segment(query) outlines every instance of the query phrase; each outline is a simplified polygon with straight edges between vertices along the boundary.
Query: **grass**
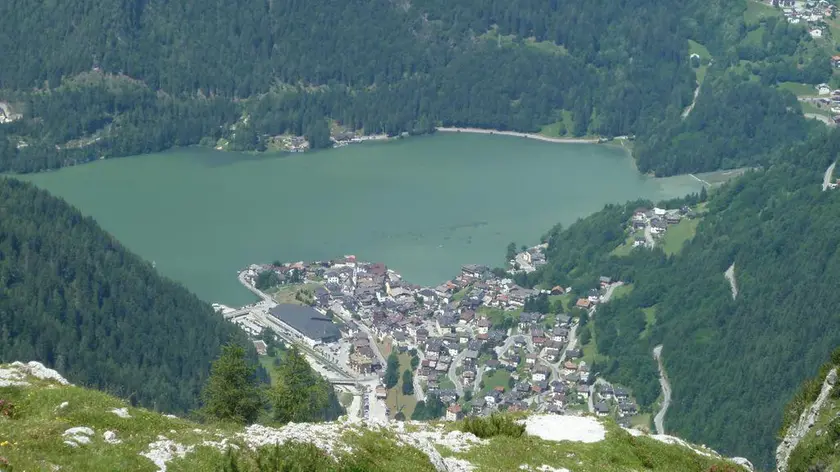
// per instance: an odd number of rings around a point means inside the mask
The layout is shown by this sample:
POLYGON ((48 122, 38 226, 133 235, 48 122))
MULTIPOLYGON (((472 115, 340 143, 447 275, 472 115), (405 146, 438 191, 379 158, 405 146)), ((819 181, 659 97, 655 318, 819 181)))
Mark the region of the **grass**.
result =
MULTIPOLYGON (((571 111, 562 109, 561 114, 557 121, 542 126, 538 134, 548 137, 577 137, 573 135, 574 126, 574 122, 571 111)), ((600 136, 589 134, 584 135, 579 137, 581 138, 594 139, 600 136)), ((598 125, 597 120, 590 125, 590 129, 596 129, 598 125)))
POLYGON ((635 428, 643 430, 649 432, 651 431, 651 413, 646 413, 633 416, 630 419, 631 426, 635 428))
POLYGON ((778 88, 782 90, 787 90, 791 92, 797 96, 817 96, 818 94, 816 89, 812 85, 804 84, 793 82, 782 82, 777 85, 777 89, 778 88))
POLYGON ((516 420, 513 416, 495 413, 488 417, 467 417, 460 425, 460 429, 465 432, 471 433, 480 438, 485 439, 500 436, 506 436, 512 438, 521 438, 525 433, 525 425, 516 420))
MULTIPOLYGON (((151 411, 127 406, 125 402, 100 392, 67 386, 55 388, 0 388, 0 398, 13 402, 17 408, 16 418, 11 420, 0 418, 0 440, 9 442, 0 452, 15 470, 50 470, 55 466, 60 466, 62 470, 95 471, 134 470, 156 470, 148 459, 138 454, 156 440, 158 434, 165 433, 185 444, 200 443, 202 439, 212 440, 213 434, 193 431, 198 425, 182 419, 171 419, 151 411), (90 444, 75 448, 65 444, 62 435, 65 430, 78 426, 91 427, 95 433, 90 444), (114 431, 123 443, 116 445, 107 444, 102 436, 105 431, 114 431), (113 408, 127 408, 131 418, 122 418, 110 412, 113 408), (58 409, 64 401, 68 404, 65 408, 58 409)), ((184 470, 208 470, 199 455, 191 455, 184 470)), ((213 427, 216 432, 227 429, 213 427)))
POLYGON ((610 254, 620 257, 629 256, 633 249, 633 245, 635 241, 635 232, 630 232, 627 237, 623 243, 612 250, 610 254))
POLYGON ((582 361, 586 362, 587 365, 591 366, 596 363, 604 363, 608 361, 609 357, 598 352, 596 336, 591 323, 588 327, 591 331, 591 335, 590 342, 582 347, 582 361))
POLYGON ((764 3, 754 0, 747 0, 747 7, 744 13, 744 20, 746 24, 757 24, 767 18, 781 15, 781 12, 777 9, 764 3))
MULTIPOLYGON (((335 424, 336 444, 333 457, 307 443, 293 442, 250 450, 236 434, 243 431, 240 426, 221 424, 202 424, 129 406, 123 401, 98 391, 31 379, 33 387, 0 387, 0 398, 15 404, 15 415, 11 418, 0 415, 0 456, 9 464, 3 470, 27 471, 48 470, 106 472, 118 470, 153 471, 159 468, 141 454, 161 435, 191 449, 183 457, 170 460, 165 467, 172 472, 203 470, 239 470, 243 472, 262 470, 293 470, 395 472, 430 472, 436 470, 425 453, 399 439, 392 428, 367 429, 360 425, 335 424), (72 447, 64 443, 63 432, 76 425, 94 429, 90 444, 72 447), (232 457, 214 447, 201 444, 205 441, 218 442, 223 438, 240 449, 232 457), (107 444, 103 438, 104 431, 114 431, 122 444, 107 444), (122 418, 109 411, 115 408, 126 408, 131 418, 122 418), (235 461, 237 468, 230 467, 230 461, 235 461)), ((522 433, 522 426, 516 422, 522 415, 501 415, 494 418, 446 424, 446 430, 466 429, 488 439, 468 451, 455 453, 440 445, 436 446, 442 454, 469 460, 477 472, 519 470, 521 464, 529 464, 533 470, 544 464, 584 472, 602 471, 613 472, 628 470, 706 472, 714 465, 728 465, 725 461, 699 456, 677 445, 667 445, 645 437, 634 438, 609 421, 605 423, 607 434, 605 440, 590 444, 575 442, 550 442, 522 433)), ((421 429, 415 425, 405 429, 421 429)))
POLYGON ((691 240, 694 236, 698 225, 700 221, 700 218, 691 219, 685 218, 677 224, 670 226, 665 233, 662 239, 662 247, 664 252, 669 255, 678 254, 686 242, 691 240))
POLYGON ((271 383, 272 386, 276 385, 274 361, 275 357, 263 356, 259 356, 259 361, 263 368, 268 372, 271 383))
POLYGON ((559 45, 551 41, 538 41, 533 37, 520 39, 515 35, 500 35, 495 27, 480 36, 483 39, 497 42, 500 47, 507 47, 514 46, 518 44, 535 49, 548 54, 557 55, 565 55, 569 53, 563 45, 559 45))
POLYGON ((823 115, 828 117, 832 116, 831 115, 830 107, 828 105, 822 106, 816 105, 811 102, 799 102, 803 114, 814 114, 823 115))
POLYGON ((498 386, 504 387, 506 392, 510 390, 509 384, 510 374, 508 371, 501 369, 497 369, 490 372, 485 372, 482 378, 482 382, 484 383, 484 388, 480 391, 483 393, 491 391, 498 386))
POLYGON ((711 55, 705 46, 693 40, 688 40, 689 46, 689 54, 698 54, 701 60, 701 64, 695 71, 697 83, 701 85, 704 81, 708 69, 708 65, 703 65, 704 60, 711 60, 711 55))
POLYGON ((656 305, 653 306, 641 309, 645 316, 646 326, 644 331, 640 334, 640 338, 645 338, 649 335, 650 331, 656 322, 656 305))
POLYGON ((466 296, 470 289, 470 287, 466 287, 452 295, 451 300, 453 302, 457 302, 461 300, 466 296))
POLYGON ((477 309, 477 313, 488 317, 494 327, 502 326, 506 319, 513 318, 518 324, 519 317, 522 312, 521 308, 514 310, 507 311, 500 308, 495 308, 482 306, 477 309))
POLYGON ((717 466, 722 470, 740 470, 734 467, 722 468, 731 464, 723 460, 699 456, 686 457, 684 448, 677 445, 666 445, 648 437, 635 437, 608 422, 606 440, 597 443, 557 442, 546 441, 532 436, 513 438, 504 435, 491 437, 486 444, 473 447, 469 451, 452 455, 470 461, 479 471, 513 471, 523 469, 526 464, 531 471, 544 465, 554 468, 562 468, 582 472, 625 472, 631 470, 643 470, 651 472, 706 472, 717 466))
POLYGON ((304 303, 297 298, 298 292, 305 297, 311 298, 315 289, 321 286, 321 284, 315 283, 306 283, 304 284, 295 284, 281 285, 271 294, 273 299, 278 303, 283 304, 298 304, 303 305, 304 303))
POLYGON ((561 295, 549 295, 549 302, 552 304, 558 301, 561 303, 564 312, 568 312, 572 307, 574 301, 576 301, 572 293, 568 293, 561 295))
POLYGON ((403 371, 411 369, 411 357, 408 353, 403 353, 398 355, 400 363, 399 374, 399 380, 397 384, 394 388, 388 390, 387 394, 386 403, 390 409, 393 417, 401 410, 406 418, 410 418, 416 406, 417 402, 414 394, 408 395, 403 394, 402 386, 403 384, 402 379, 403 371))
POLYGON ((614 289, 612 299, 617 299, 629 295, 632 291, 634 287, 633 284, 624 284, 614 289))
POLYGON ((448 376, 444 374, 444 375, 440 376, 438 380, 440 390, 455 390, 455 386, 454 384, 448 376))

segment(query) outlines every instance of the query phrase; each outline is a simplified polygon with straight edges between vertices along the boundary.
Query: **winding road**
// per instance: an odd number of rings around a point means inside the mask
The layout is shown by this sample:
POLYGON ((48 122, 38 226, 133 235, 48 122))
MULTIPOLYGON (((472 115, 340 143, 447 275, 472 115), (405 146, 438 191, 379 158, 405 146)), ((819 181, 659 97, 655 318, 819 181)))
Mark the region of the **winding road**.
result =
POLYGON ((671 402, 671 387, 666 375, 663 364, 661 354, 663 345, 658 345, 653 350, 653 355, 657 362, 660 376, 660 383, 663 395, 663 399, 660 410, 657 413, 654 418, 654 423, 657 434, 665 434, 664 423, 664 419, 671 402))
POLYGON ((457 356, 453 359, 448 371, 448 376, 450 380, 454 384, 456 392, 459 397, 463 397, 464 393, 463 385, 461 384, 460 380, 457 375, 457 367, 462 363, 467 351, 465 350, 460 352, 459 352, 457 356))

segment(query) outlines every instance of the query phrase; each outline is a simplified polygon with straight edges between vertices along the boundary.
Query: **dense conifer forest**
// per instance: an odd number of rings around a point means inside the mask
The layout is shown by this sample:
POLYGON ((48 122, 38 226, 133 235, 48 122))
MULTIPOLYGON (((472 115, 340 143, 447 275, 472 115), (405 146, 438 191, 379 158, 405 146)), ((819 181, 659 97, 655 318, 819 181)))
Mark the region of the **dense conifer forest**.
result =
MULTIPOLYGON (((0 126, 0 171, 33 172, 108 157, 125 156, 226 139, 238 150, 264 150, 266 137, 284 133, 308 136, 316 147, 324 144, 330 121, 368 133, 426 133, 438 126, 472 126, 534 132, 551 123, 567 135, 634 136, 633 150, 640 171, 663 175, 750 166, 751 173, 711 193, 695 237, 675 255, 635 250, 622 257, 611 252, 626 240, 625 223, 641 201, 612 206, 567 228, 557 226, 547 234, 549 264, 520 283, 590 287, 604 274, 633 284, 633 292, 606 305, 583 328, 602 356, 594 370, 631 387, 640 404, 651 409, 660 393, 651 348, 663 343, 663 358, 675 395, 665 424, 670 432, 767 466, 784 405, 802 380, 813 375, 840 339, 837 320, 840 195, 819 190, 823 171, 840 153, 840 135, 802 117, 795 95, 776 86, 783 82, 838 84, 825 48, 816 46, 804 27, 770 18, 746 21, 744 0, 502 1, 498 0, 330 1, 309 2, 249 0, 167 2, 163 0, 82 0, 57 4, 20 0, 0 3, 0 99, 24 117, 0 126), (711 56, 691 65, 688 40, 704 45, 711 56), (734 300, 723 272, 734 263, 740 293, 734 300), (698 86, 696 107, 685 113, 698 86)), ((235 332, 185 290, 162 278, 72 208, 24 184, 0 181, 0 360, 37 358, 66 372, 71 380, 100 387, 162 409, 183 411, 194 407, 212 359, 235 332)), ((697 196, 663 205, 695 204, 706 197, 697 196)), ((425 403, 418 417, 441 406, 425 403)))
MULTIPOLYGON (((0 127, 0 170, 28 172, 102 158, 144 153, 179 146, 229 140, 233 149, 264 149, 266 137, 286 133, 309 136, 314 147, 329 144, 322 138, 328 119, 367 133, 424 133, 438 126, 473 126, 536 132, 549 123, 568 135, 649 135, 658 123, 672 122, 691 101, 696 79, 688 58, 688 38, 713 38, 732 28, 740 38, 739 24, 730 24, 745 5, 735 0, 711 4, 697 0, 676 3, 659 0, 516 2, 481 0, 392 2, 330 1, 308 2, 249 0, 173 3, 160 0, 85 0, 59 6, 26 0, 0 4, 0 45, 6 53, 0 73, 0 98, 22 114, 24 119, 0 127)), ((650 163, 647 168, 669 173, 679 166, 650 163)))
POLYGON ((199 393, 209 374, 210 361, 219 354, 221 345, 228 341, 245 343, 242 332, 213 312, 212 308, 179 285, 158 275, 149 264, 128 251, 90 219, 83 216, 65 202, 27 184, 3 177, 0 181, 0 362, 37 360, 58 370, 73 382, 105 390, 149 407, 172 412, 186 412, 198 406, 199 393))
MULTIPOLYGON (((642 406, 652 407, 660 394, 657 370, 650 351, 662 343, 664 364, 673 388, 673 400, 665 421, 669 432, 769 467, 784 406, 804 379, 813 376, 835 346, 840 345, 840 326, 837 322, 840 297, 833 288, 840 283, 840 194, 820 190, 824 171, 840 152, 840 133, 834 131, 816 136, 801 144, 787 145, 770 152, 771 168, 752 172, 712 193, 695 235, 676 255, 668 256, 660 249, 636 249, 624 257, 611 252, 625 241, 627 223, 638 206, 650 207, 653 202, 633 202, 609 207, 566 228, 556 227, 547 236, 549 265, 522 282, 552 286, 558 282, 582 288, 595 286, 599 275, 607 274, 633 284, 632 292, 598 308, 596 317, 586 325, 603 356, 594 369, 609 379, 630 385, 642 406), (738 292, 735 300, 723 272, 734 263, 738 292)), ((685 200, 659 203, 670 209, 697 202, 692 196, 685 200)))

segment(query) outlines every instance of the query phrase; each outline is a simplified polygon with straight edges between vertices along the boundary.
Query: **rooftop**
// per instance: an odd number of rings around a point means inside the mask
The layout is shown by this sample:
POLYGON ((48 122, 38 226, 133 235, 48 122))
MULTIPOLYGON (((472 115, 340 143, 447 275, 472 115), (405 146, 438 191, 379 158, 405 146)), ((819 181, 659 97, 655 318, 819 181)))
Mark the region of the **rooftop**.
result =
POLYGON ((313 308, 308 306, 292 304, 281 304, 274 307, 269 311, 271 315, 291 326, 309 338, 319 341, 337 339, 340 337, 340 328, 328 318, 313 308))

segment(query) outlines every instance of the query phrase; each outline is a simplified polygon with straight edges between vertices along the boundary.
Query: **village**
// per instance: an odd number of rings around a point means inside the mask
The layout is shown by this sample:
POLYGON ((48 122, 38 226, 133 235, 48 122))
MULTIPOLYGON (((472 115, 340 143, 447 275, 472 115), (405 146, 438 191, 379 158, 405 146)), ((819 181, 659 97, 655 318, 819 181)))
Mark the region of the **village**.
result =
MULTIPOLYGON (((355 144, 374 141, 384 141, 390 139, 387 135, 383 134, 371 135, 365 135, 353 131, 335 130, 331 134, 330 139, 334 147, 342 147, 351 144, 355 144)), ((284 150, 290 152, 306 152, 310 147, 309 141, 303 136, 283 135, 271 138, 272 143, 277 150, 284 150)))
POLYGON ((810 35, 816 39, 821 38, 827 34, 828 26, 825 19, 831 19, 835 16, 836 7, 833 3, 827 0, 810 0, 806 1, 784 0, 772 0, 760 3, 765 3, 781 9, 784 17, 790 24, 806 24, 810 35))
MULTIPOLYGON (((560 286, 540 291, 517 286, 506 271, 473 264, 463 266, 458 276, 433 288, 411 284, 383 264, 357 261, 353 255, 330 261, 253 265, 240 273, 240 281, 263 298, 264 310, 257 318, 248 308, 236 311, 225 307, 225 316, 258 339, 266 327, 311 353, 313 363, 338 385, 356 384, 365 394, 353 405, 363 417, 385 415, 396 418, 405 403, 442 401, 445 418, 454 420, 466 415, 487 415, 497 410, 518 411, 526 410, 571 415, 589 413, 602 416, 611 415, 628 427, 639 410, 629 391, 595 376, 577 344, 576 330, 580 316, 594 317, 598 304, 607 302, 621 282, 604 275, 585 295, 560 286), (396 394, 385 387, 383 379, 391 351, 413 362, 399 370, 411 369, 411 395, 401 397, 403 405, 384 403, 396 394), (525 310, 547 299, 567 301, 565 313, 548 313, 525 310), (257 289, 270 279, 275 287, 257 289)), ((510 263, 510 272, 534 270, 545 262, 545 243, 520 251, 510 263)), ((265 342, 255 341, 259 352, 265 354, 265 342)))
POLYGON ((670 226, 678 224, 685 218, 692 219, 697 217, 696 212, 687 206, 683 206, 679 209, 664 209, 656 207, 652 209, 644 208, 637 208, 634 212, 629 223, 628 229, 632 236, 633 240, 632 247, 642 247, 653 248, 658 240, 662 238, 670 226))

